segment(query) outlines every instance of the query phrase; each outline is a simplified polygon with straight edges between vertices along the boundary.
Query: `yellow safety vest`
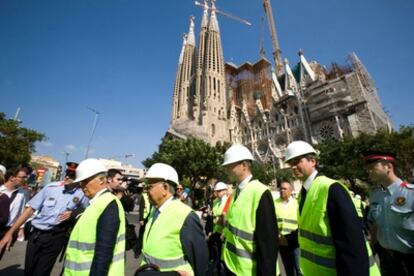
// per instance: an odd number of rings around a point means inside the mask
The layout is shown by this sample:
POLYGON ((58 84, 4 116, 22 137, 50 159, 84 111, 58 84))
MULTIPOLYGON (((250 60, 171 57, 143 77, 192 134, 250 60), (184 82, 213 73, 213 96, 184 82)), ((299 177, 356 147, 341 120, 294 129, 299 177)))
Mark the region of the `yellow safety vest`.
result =
POLYGON ((363 218, 363 211, 362 200, 360 198, 352 197, 353 202, 355 206, 357 213, 360 218, 363 218))
POLYGON ((286 235, 298 229, 297 213, 298 211, 298 204, 296 199, 292 198, 289 199, 288 203, 284 203, 283 198, 279 198, 274 201, 275 205, 275 209, 278 225, 279 230, 281 235, 286 235))
POLYGON ((213 233, 222 233, 223 231, 223 226, 217 223, 220 219, 220 217, 223 213, 223 210, 225 206, 227 197, 223 197, 221 200, 218 198, 213 201, 213 223, 214 221, 213 233))
POLYGON ((144 220, 148 216, 151 209, 151 205, 149 201, 148 195, 145 191, 143 194, 142 192, 142 201, 143 199, 145 204, 144 205, 143 216, 144 220))
POLYGON ((108 275, 112 275, 116 276, 120 275, 124 275, 125 255, 125 216, 123 207, 119 200, 110 192, 106 192, 98 197, 90 206, 88 206, 76 224, 70 236, 66 252, 66 258, 65 262, 64 275, 72 275, 76 276, 85 275, 89 275, 90 270, 95 252, 97 223, 99 218, 108 205, 115 200, 118 207, 118 212, 120 223, 117 235, 117 239, 113 253, 112 263, 110 264, 108 275))
POLYGON ((160 271, 185 271, 193 275, 194 275, 193 269, 185 257, 183 248, 180 239, 180 232, 186 219, 192 210, 192 209, 179 200, 173 200, 158 216, 154 222, 153 221, 154 212, 151 213, 144 232, 142 253, 143 257, 141 265, 149 263, 157 265, 160 269, 160 271))
MULTIPOLYGON (((298 216, 299 232, 300 258, 300 266, 305 276, 311 275, 326 276, 336 275, 336 250, 333 243, 329 220, 327 213, 327 204, 329 189, 332 184, 336 183, 340 183, 348 193, 347 187, 336 180, 322 176, 318 176, 313 182, 307 194, 306 199, 301 212, 298 216)), ((366 243, 370 264, 369 275, 381 275, 373 257, 368 243, 366 243)), ((300 203, 300 195, 298 200, 300 203)))
POLYGON ((256 246, 254 242, 254 232, 256 228, 256 212, 261 198, 263 194, 268 188, 257 180, 253 180, 247 184, 245 188, 240 193, 236 200, 236 191, 233 192, 230 206, 227 213, 226 219, 227 223, 224 229, 225 241, 223 248, 222 258, 229 270, 230 270, 237 275, 256 275, 256 246))

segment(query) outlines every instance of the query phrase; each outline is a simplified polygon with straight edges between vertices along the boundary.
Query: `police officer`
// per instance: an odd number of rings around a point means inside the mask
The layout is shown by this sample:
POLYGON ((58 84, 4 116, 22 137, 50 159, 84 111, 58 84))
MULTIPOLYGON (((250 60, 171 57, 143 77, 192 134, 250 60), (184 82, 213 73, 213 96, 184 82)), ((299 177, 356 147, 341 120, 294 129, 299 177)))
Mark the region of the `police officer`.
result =
POLYGON ((74 183, 75 175, 77 164, 72 162, 67 163, 66 175, 64 181, 51 183, 46 186, 27 203, 28 206, 15 223, 0 242, 0 248, 6 247, 9 250, 13 233, 22 225, 38 210, 38 214, 31 221, 32 227, 28 239, 25 260, 25 276, 32 276, 49 275, 52 270, 58 256, 62 250, 67 240, 67 232, 73 224, 75 219, 88 205, 88 201, 83 194, 77 183, 74 183))
POLYGON ((140 266, 152 265, 159 269, 162 273, 167 273, 173 271, 178 272, 182 275, 205 275, 207 271, 208 257, 207 247, 200 221, 197 215, 193 212, 191 208, 177 199, 173 199, 174 189, 178 184, 178 175, 174 168, 164 163, 155 163, 150 167, 145 176, 149 199, 154 207, 149 217, 144 233, 142 253, 143 258, 140 266))
POLYGON ((91 158, 82 161, 76 170, 76 179, 86 197, 90 200, 90 204, 76 224, 71 234, 66 252, 66 258, 64 268, 64 275, 124 275, 125 255, 125 216, 123 208, 118 198, 106 189, 106 168, 99 160, 91 158))
POLYGON ((386 249, 379 252, 381 271, 383 275, 414 275, 414 185, 403 181, 396 175, 395 166, 396 159, 394 153, 379 151, 363 152, 363 157, 369 177, 374 183, 382 186, 371 194, 370 201, 370 210, 368 214, 368 219, 374 223, 372 238, 373 245, 378 241, 381 246, 386 249))
POLYGON ((285 162, 291 166, 294 175, 297 179, 302 181, 302 187, 299 197, 299 212, 298 217, 300 256, 300 265, 304 275, 380 275, 374 261, 370 262, 369 257, 370 253, 368 244, 365 243, 362 226, 349 192, 347 188, 338 181, 318 174, 317 167, 317 155, 315 149, 305 141, 293 141, 285 150, 285 162))
POLYGON ((296 199, 291 196, 292 190, 292 186, 290 182, 286 181, 280 181, 279 187, 280 197, 275 200, 275 207, 279 231, 279 249, 282 260, 287 276, 297 276, 302 275, 299 264, 299 255, 298 234, 297 230, 298 226, 297 218, 298 204, 296 199))
POLYGON ((222 258, 225 264, 226 272, 227 275, 276 275, 276 266, 278 246, 278 231, 274 205, 272 196, 270 190, 259 181, 254 179, 251 173, 251 164, 253 157, 250 151, 242 145, 233 145, 225 152, 223 165, 232 179, 238 183, 237 188, 233 193, 230 205, 226 215, 226 226, 224 230, 225 241, 223 247, 222 258))

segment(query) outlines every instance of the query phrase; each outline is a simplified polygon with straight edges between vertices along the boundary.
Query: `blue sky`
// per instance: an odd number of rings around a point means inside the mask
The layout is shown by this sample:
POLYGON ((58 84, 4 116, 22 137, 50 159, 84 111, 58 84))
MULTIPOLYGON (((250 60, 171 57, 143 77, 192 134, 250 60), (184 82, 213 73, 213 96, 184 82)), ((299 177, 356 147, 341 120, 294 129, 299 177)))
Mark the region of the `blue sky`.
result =
MULTIPOLYGON (((143 166, 139 163, 155 151, 169 125, 171 108, 172 92, 183 33, 188 31, 189 15, 196 15, 196 38, 198 34, 202 10, 190 0, 160 0, 156 1, 128 0, 42 0, 35 1, 2 0, 0 4, 0 112, 4 112, 9 117, 13 117, 17 107, 21 108, 20 118, 24 127, 32 128, 46 134, 48 140, 37 145, 37 153, 51 155, 61 161, 65 160, 63 151, 70 152, 69 160, 78 161, 84 158, 95 115, 86 107, 92 107, 102 113, 91 146, 90 157, 108 157, 136 154, 127 160, 136 166, 143 166)), ((308 61, 315 60, 328 66, 331 62, 345 63, 347 54, 354 51, 369 70, 378 88, 382 102, 391 116, 394 126, 413 124, 414 83, 412 79, 414 39, 414 1, 408 0, 341 0, 272 0, 282 54, 295 64, 298 60, 297 49, 302 48, 308 61)), ((250 27, 224 17, 219 18, 225 60, 238 64, 248 60, 255 62, 258 57, 261 34, 261 19, 263 15, 262 0, 217 0, 218 8, 246 19, 254 24, 250 27)), ((269 32, 266 25, 264 35, 266 52, 269 60, 271 51, 269 32)))

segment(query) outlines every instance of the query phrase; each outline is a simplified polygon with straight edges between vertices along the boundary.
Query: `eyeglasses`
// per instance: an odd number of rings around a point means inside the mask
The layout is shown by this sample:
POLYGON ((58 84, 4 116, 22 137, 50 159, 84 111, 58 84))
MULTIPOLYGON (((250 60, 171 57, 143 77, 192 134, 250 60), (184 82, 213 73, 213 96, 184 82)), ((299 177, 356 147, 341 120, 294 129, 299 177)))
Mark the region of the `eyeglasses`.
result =
POLYGON ((294 166, 298 164, 299 164, 304 157, 300 157, 292 159, 287 162, 290 166, 294 166))
POLYGON ((145 184, 145 188, 148 190, 150 190, 159 184, 164 184, 165 182, 161 180, 157 179, 158 180, 153 179, 155 180, 147 180, 147 182, 145 184))
POLYGON ((176 188, 177 192, 179 190, 183 190, 183 188, 176 188))

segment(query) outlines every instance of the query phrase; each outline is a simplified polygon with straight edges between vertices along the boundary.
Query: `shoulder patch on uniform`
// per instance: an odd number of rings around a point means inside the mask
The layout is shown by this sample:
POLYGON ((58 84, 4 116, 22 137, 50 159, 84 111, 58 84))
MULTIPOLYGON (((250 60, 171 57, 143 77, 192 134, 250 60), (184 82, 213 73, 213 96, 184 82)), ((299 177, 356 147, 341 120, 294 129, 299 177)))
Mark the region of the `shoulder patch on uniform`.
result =
POLYGON ((400 184, 400 188, 401 187, 409 189, 414 189, 414 184, 411 184, 407 182, 403 182, 400 184))

